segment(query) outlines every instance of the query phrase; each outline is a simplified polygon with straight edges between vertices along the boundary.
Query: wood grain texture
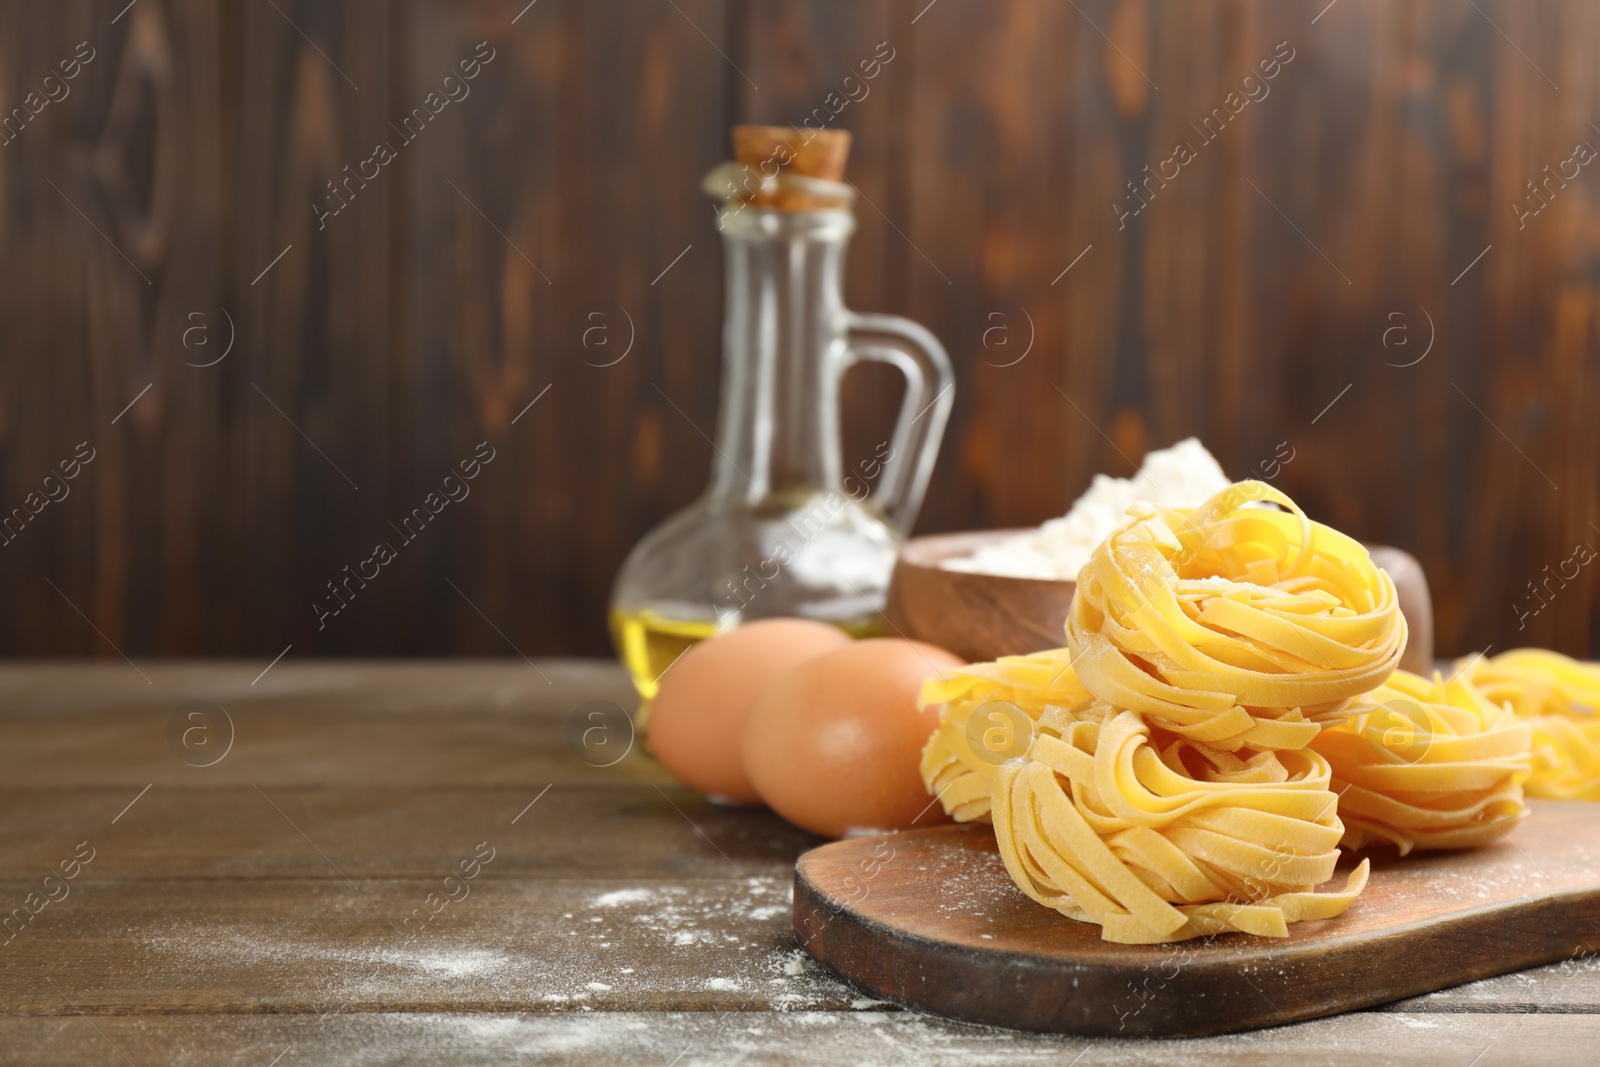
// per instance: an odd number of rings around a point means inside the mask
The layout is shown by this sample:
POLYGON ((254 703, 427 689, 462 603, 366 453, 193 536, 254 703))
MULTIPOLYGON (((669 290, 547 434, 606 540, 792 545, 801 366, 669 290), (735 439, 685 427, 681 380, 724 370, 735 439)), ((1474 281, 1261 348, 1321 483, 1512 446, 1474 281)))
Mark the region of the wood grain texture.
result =
MULTIPOLYGON (((1400 858, 1376 854, 1369 884, 1345 914, 1336 919, 1292 924, 1286 939, 1226 935, 1167 945, 1124 945, 1102 941, 1098 925, 1071 920, 1027 898, 1010 880, 988 826, 948 827, 839 842, 812 851, 800 858, 795 874, 794 931, 812 956, 879 996, 962 1020, 1034 1031, 1103 1036, 1191 1037, 1276 1026, 1387 1002, 1534 965, 1577 959, 1600 950, 1600 824, 1590 802, 1533 801, 1531 816, 1509 837, 1487 848, 1400 858)), ((1353 861, 1347 856, 1330 889, 1342 887, 1353 861)))
POLYGON ((627 679, 609 662, 512 660, 440 663, 282 662, 254 683, 262 664, 231 661, 143 664, 149 684, 127 664, 0 666, 0 918, 8 916, 81 841, 95 850, 63 896, 0 934, 0 1063, 146 1063, 334 1064, 558 1061, 577 1064, 850 1063, 1010 1064, 1115 1061, 1244 1064, 1291 1058, 1347 1064, 1398 1061, 1456 1066, 1492 1041, 1497 1063, 1555 1063, 1600 1035, 1600 966, 1586 958, 1470 984, 1392 1006, 1232 1038, 1171 1042, 1066 1039, 974 1027, 897 1009, 811 965, 791 932, 794 860, 818 842, 763 811, 712 806, 676 784, 640 751, 606 768, 571 730, 575 711, 626 697, 627 679), (169 740, 169 718, 194 702, 229 711, 235 744, 214 766, 191 766, 169 740), (445 878, 484 844, 494 850, 463 893, 445 878), (421 923, 431 893, 458 896, 421 923))
MULTIPOLYGON (((846 286, 851 307, 910 315, 934 329, 957 363, 957 404, 920 530, 1025 526, 1062 512, 1097 471, 1128 475, 1145 449, 1199 433, 1235 476, 1268 475, 1323 522, 1418 555, 1435 590, 1440 655, 1529 643, 1600 656, 1600 571, 1541 586, 1581 542, 1600 549, 1600 358, 1593 167, 1530 192, 1583 141, 1599 148, 1600 81, 1593 69, 1600 13, 1581 0, 1282 3, 1265 0, 870 0, 849 4, 787 0, 577 0, 363 3, 70 0, 0 7, 0 100, 8 114, 83 40, 96 51, 63 100, 45 107, 0 149, 0 516, 11 514, 82 441, 97 458, 0 551, 0 649, 14 654, 211 654, 602 653, 609 581, 631 544, 704 488, 717 407, 721 249, 698 178, 725 154, 729 123, 823 121, 855 133, 850 174, 862 194, 846 286), (331 619, 328 582, 342 583, 481 441, 497 451, 480 478, 331 619), (413 141, 396 128, 482 41, 496 57, 413 141), (312 206, 385 140, 398 155, 323 227, 312 206), (1294 58, 1213 137, 1203 127, 1281 43, 1294 58), (1123 210, 1181 140, 1196 158, 1123 210), (868 81, 860 64, 893 52, 868 81)), ((846 383, 846 462, 870 454, 892 421, 902 386, 889 368, 861 366, 846 383)))
POLYGON ((1372 1013, 1318 1021, 1280 1030, 1206 1039, 1176 1040, 1063 1039, 970 1026, 911 1013, 719 1012, 516 1013, 344 1012, 331 1009, 323 1015, 235 1015, 204 1013, 160 1017, 70 1016, 0 1018, 0 1063, 74 1067, 85 1062, 122 1063, 117 1050, 134 1062, 203 1067, 218 1063, 267 1064, 281 1053, 280 1067, 298 1062, 357 1067, 467 1062, 495 1067, 542 1062, 660 1067, 673 1061, 691 1067, 732 1063, 897 1065, 908 1062, 943 1067, 1060 1067, 1082 1053, 1081 1063, 1130 1063, 1155 1067, 1186 1067, 1197 1062, 1250 1065, 1269 1063, 1400 1064, 1422 1067, 1462 1067, 1461 1050, 1492 1048, 1493 1062, 1512 1067, 1581 1064, 1598 1028, 1593 1015, 1482 1013, 1452 1017, 1448 1029, 1430 1015, 1372 1013))

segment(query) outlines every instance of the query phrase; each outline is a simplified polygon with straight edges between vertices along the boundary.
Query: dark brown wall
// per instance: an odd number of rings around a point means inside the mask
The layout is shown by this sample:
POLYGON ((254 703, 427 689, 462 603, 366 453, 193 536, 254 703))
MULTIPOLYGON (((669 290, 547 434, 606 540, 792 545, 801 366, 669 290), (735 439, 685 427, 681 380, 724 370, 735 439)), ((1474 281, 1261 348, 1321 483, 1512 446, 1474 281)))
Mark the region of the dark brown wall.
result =
MULTIPOLYGON (((961 379, 955 412, 920 530, 1033 523, 1064 510, 1096 470, 1125 474, 1144 449, 1199 433, 1237 477, 1293 449, 1275 480, 1320 519, 1421 555, 1436 589, 1443 652, 1535 642, 1577 653, 1600 651, 1600 564, 1587 567, 1536 614, 1525 586, 1600 537, 1598 166, 1585 167, 1520 224, 1513 204, 1582 142, 1600 147, 1600 6, 1497 0, 1226 2, 569 0, 381 3, 325 0, 0 4, 0 88, 10 109, 86 40, 95 58, 0 150, 0 505, 13 509, 85 440, 96 458, 0 552, 0 652, 22 654, 363 653, 602 652, 608 581, 632 542, 703 488, 715 415, 721 283, 718 238, 697 180, 725 154, 730 121, 800 122, 886 41, 894 57, 833 123, 856 132, 851 174, 864 196, 850 266, 850 303, 919 318, 949 346, 961 379), (321 632, 310 605, 483 440, 496 452, 478 480, 321 632), (483 40, 495 58, 409 145, 392 128, 483 40), (1283 42, 1294 57, 1211 143, 1195 127, 1283 42), (320 231, 311 205, 384 140, 398 156, 320 231), (1183 139, 1198 156, 1121 227, 1112 205, 1183 139), (612 348, 584 347, 584 330, 606 324, 612 348)), ((852 448, 864 452, 892 420, 899 385, 864 368, 851 381, 852 448)))

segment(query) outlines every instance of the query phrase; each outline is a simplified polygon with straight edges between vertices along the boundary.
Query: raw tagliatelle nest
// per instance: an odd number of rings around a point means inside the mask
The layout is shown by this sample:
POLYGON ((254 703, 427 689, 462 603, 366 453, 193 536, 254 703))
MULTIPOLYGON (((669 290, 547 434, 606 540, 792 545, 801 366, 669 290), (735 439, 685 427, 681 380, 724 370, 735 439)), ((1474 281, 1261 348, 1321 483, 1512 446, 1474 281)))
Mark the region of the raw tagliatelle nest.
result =
POLYGON ((1557 653, 1536 649, 1517 649, 1490 658, 1480 657, 1456 665, 1493 704, 1508 704, 1517 717, 1531 726, 1532 734, 1531 774, 1524 786, 1529 796, 1558 799, 1600 800, 1600 664, 1582 663, 1557 653))
POLYGON ((940 723, 922 752, 921 771, 926 787, 956 821, 989 821, 991 788, 995 769, 1004 761, 1027 753, 1036 721, 1050 708, 1076 708, 1089 697, 1072 670, 1069 650, 1057 649, 1031 655, 1006 657, 994 662, 967 665, 923 684, 918 707, 941 705, 940 723))
POLYGON ((1493 704, 1467 679, 1424 678, 1399 670, 1370 696, 1371 705, 1322 732, 1310 746, 1329 761, 1346 831, 1343 843, 1353 849, 1380 842, 1393 843, 1403 855, 1415 849, 1471 848, 1494 842, 1527 816, 1521 783, 1529 772, 1530 728, 1507 708, 1493 704))
POLYGON ((1317 893, 1314 888, 1333 877, 1342 830, 1326 761, 1310 751, 1260 752, 1246 758, 1168 733, 1155 732, 1138 714, 1099 703, 1084 716, 1052 708, 1040 721, 1028 758, 1002 764, 993 783, 993 821, 1001 855, 1015 883, 1032 898, 1073 918, 1099 923, 1105 940, 1126 943, 1164 942, 1229 931, 1283 937, 1289 922, 1338 915, 1366 885, 1367 861, 1355 868, 1341 892, 1317 893))
POLYGON ((1068 644, 1079 679, 1090 692, 1115 706, 1140 712, 1154 725, 1218 748, 1300 749, 1353 698, 1380 685, 1398 664, 1408 634, 1393 582, 1354 539, 1308 519, 1286 495, 1257 481, 1233 485, 1193 511, 1138 505, 1128 511, 1131 519, 1103 542, 1080 573, 1067 627, 1068 644), (1249 505, 1256 502, 1279 504, 1287 511, 1249 505))
POLYGON ((924 686, 922 704, 941 704, 941 725, 923 751, 924 782, 958 821, 991 817, 1008 872, 1029 896, 1072 917, 1100 923, 1106 940, 1151 943, 1231 930, 1284 937, 1287 922, 1338 915, 1366 883, 1363 863, 1340 892, 1315 893, 1333 874, 1343 830, 1326 760, 1305 748, 1326 724, 1343 718, 1352 702, 1388 679, 1405 647, 1406 627, 1392 583, 1358 542, 1310 520, 1284 495, 1262 483, 1240 483, 1192 510, 1135 505, 1126 523, 1099 546, 1079 575, 1064 649, 969 667, 924 686), (997 744, 1009 725, 1032 742, 1013 751, 997 744))

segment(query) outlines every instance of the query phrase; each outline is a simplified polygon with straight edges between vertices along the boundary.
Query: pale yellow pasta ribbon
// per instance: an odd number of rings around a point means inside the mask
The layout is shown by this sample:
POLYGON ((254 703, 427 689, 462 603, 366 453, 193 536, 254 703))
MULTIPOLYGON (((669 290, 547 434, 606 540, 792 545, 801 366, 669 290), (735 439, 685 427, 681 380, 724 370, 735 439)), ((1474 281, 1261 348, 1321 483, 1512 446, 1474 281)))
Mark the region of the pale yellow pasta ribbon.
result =
POLYGON ((1315 737, 1322 722, 1338 718, 1347 702, 1379 685, 1397 665, 1407 633, 1393 583, 1357 541, 1308 519, 1286 495, 1260 482, 1237 483, 1192 511, 1139 504, 1129 510, 1130 520, 1100 544, 1080 574, 1067 626, 1068 645, 1085 688, 1114 706, 1138 712, 1157 726, 1218 749, 1298 749, 1315 737), (1244 506, 1258 500, 1282 505, 1287 511, 1244 506))
POLYGON ((1032 738, 1033 725, 1048 707, 1075 708, 1089 698, 1071 666, 1070 653, 1064 648, 1029 655, 1008 657, 958 668, 923 683, 918 708, 941 705, 939 726, 930 737, 921 756, 921 771, 925 786, 957 822, 989 821, 991 786, 995 771, 1004 760, 1026 753, 1032 738))
POLYGON ((1353 870, 1342 892, 1314 892, 1334 874, 1342 828, 1326 762, 1309 751, 1261 752, 1247 758, 1170 734, 1158 751, 1148 725, 1134 712, 1106 707, 1102 720, 1052 708, 1041 718, 1027 759, 1006 762, 994 777, 993 816, 1001 857, 1014 881, 1030 897, 1075 919, 1099 923, 1105 941, 1150 944, 1230 931, 1282 938, 1289 922, 1338 916, 1364 887, 1369 869, 1365 861, 1353 870))
POLYGON ((1348 719, 1323 731, 1310 746, 1331 765, 1340 814, 1345 823, 1344 845, 1355 850, 1371 843, 1393 842, 1402 855, 1414 850, 1474 847, 1495 842, 1527 815, 1521 783, 1529 774, 1531 733, 1528 723, 1517 718, 1507 706, 1494 704, 1467 679, 1424 678, 1399 670, 1348 719))
POLYGON ((1491 658, 1479 656, 1458 665, 1492 703, 1509 704, 1515 714, 1532 727, 1532 770, 1524 789, 1531 796, 1558 799, 1600 800, 1600 664, 1580 662, 1554 652, 1532 648, 1512 650, 1491 658))

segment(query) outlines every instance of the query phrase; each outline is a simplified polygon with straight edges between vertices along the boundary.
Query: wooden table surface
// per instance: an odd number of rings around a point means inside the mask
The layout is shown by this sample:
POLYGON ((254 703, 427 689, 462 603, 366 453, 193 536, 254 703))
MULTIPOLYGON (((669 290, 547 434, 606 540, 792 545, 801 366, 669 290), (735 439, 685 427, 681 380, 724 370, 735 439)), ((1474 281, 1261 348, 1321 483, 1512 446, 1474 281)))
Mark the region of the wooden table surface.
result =
POLYGON ((16 664, 0 668, 0 914, 0 1064, 188 1064, 611 1063, 685 1067, 701 1063, 1066 1064, 1269 1063, 1496 1065, 1593 1062, 1600 1035, 1600 959, 1582 958, 1327 1020, 1220 1038, 1170 1042, 1040 1037, 962 1025, 876 1003, 817 969, 797 950, 789 919, 793 859, 816 841, 765 812, 716 808, 675 784, 637 747, 608 767, 628 738, 609 706, 632 706, 622 673, 601 661, 348 663, 286 661, 259 676, 262 662, 16 664))

